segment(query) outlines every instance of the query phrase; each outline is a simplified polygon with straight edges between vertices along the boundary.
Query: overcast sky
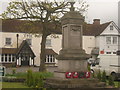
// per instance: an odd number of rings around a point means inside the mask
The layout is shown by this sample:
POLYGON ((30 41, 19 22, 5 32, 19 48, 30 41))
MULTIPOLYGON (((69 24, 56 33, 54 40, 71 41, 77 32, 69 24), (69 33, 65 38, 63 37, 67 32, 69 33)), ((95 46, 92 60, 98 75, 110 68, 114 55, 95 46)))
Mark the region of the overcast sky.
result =
MULTIPOLYGON (((114 21, 117 25, 118 23, 118 1, 120 1, 120 0, 86 0, 89 5, 88 12, 87 10, 86 16, 87 17, 85 17, 87 22, 90 23, 94 22, 93 21, 93 19, 100 19, 101 21, 101 23, 109 22, 110 21, 114 21)), ((8 1, 12 1, 10 0, 0 0, 0 14, 6 9, 7 3, 8 1)), ((78 1, 80 0, 76 0, 78 1)))
POLYGON ((87 22, 92 22, 94 18, 102 19, 101 20, 101 22, 104 23, 110 21, 114 21, 117 25, 118 23, 118 1, 120 1, 120 0, 87 0, 87 1, 90 6, 89 6, 86 18, 87 22))

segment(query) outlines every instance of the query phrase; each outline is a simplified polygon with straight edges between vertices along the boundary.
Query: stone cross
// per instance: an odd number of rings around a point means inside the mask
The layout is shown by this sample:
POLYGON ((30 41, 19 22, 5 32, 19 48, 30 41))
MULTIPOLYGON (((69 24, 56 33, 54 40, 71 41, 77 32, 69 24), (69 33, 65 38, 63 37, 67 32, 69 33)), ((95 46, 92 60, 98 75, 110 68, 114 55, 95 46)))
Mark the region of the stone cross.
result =
POLYGON ((68 2, 71 4, 70 11, 74 11, 75 8, 74 7, 75 2, 68 2))

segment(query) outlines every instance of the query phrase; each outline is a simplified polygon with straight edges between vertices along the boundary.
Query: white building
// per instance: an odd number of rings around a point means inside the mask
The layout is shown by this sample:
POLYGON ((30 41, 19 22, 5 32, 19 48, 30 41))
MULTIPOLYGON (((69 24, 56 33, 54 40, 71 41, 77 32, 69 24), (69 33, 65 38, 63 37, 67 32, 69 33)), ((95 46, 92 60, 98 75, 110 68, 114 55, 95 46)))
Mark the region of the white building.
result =
POLYGON ((95 37, 95 47, 91 52, 92 56, 94 57, 91 57, 95 60, 106 60, 102 63, 105 65, 108 63, 111 63, 109 62, 108 61, 112 60, 112 65, 114 64, 115 66, 114 62, 118 63, 119 57, 118 59, 119 55, 117 55, 117 53, 120 49, 120 31, 117 25, 112 21, 104 24, 101 24, 99 29, 98 30, 98 31, 95 37))
MULTIPOLYGON (((2 23, 2 32, 0 32, 1 37, 2 36, 0 41, 1 45, 0 46, 1 50, 0 55, 0 63, 5 66, 7 67, 16 66, 39 66, 40 64, 40 60, 41 42, 41 35, 39 34, 35 34, 25 33, 24 30, 22 32, 21 28, 22 27, 18 28, 21 24, 22 23, 24 23, 24 21, 14 20, 3 20, 2 23), (17 46, 17 42, 18 44, 18 49, 17 46), (18 39, 17 37, 18 35, 18 39)), ((57 60, 55 58, 61 48, 61 36, 58 37, 60 38, 54 38, 51 36, 50 35, 47 39, 46 46, 46 65, 56 65, 57 60)))
MULTIPOLYGON (((30 34, 23 31, 22 32, 22 28, 16 28, 17 25, 17 27, 21 26, 21 21, 11 20, 6 20, 2 22, 2 32, 0 32, 0 35, 2 35, 0 42, 1 43, 0 47, 2 51, 1 50, 0 57, 0 63, 7 67, 16 66, 39 66, 40 64, 40 52, 41 48, 40 47, 41 39, 41 35, 37 34, 30 34), (18 35, 18 39, 17 37, 18 35)), ((87 53, 92 55, 91 59, 93 59, 95 60, 103 55, 112 55, 117 56, 115 52, 119 50, 119 32, 118 28, 114 22, 109 22, 104 24, 100 24, 100 20, 99 19, 95 19, 93 23, 94 24, 85 24, 83 27, 83 47, 87 53)), ((57 38, 50 36, 47 37, 46 46, 46 61, 45 59, 46 65, 52 66, 56 66, 57 64, 56 55, 60 53, 59 52, 61 48, 62 39, 62 35, 61 34, 57 34, 57 38)))
POLYGON ((120 0, 118 3, 118 25, 120 29, 120 0))

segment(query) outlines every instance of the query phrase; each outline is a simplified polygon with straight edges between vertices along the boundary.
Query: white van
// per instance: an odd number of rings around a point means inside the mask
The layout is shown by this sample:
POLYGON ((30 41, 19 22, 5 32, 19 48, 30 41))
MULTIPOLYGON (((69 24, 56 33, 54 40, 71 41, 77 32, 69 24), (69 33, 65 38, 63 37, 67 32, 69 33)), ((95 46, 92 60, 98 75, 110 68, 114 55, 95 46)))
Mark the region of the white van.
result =
POLYGON ((95 73, 97 73, 99 70, 103 72, 105 70, 107 76, 112 75, 114 79, 120 79, 120 56, 114 55, 99 55, 99 61, 98 65, 92 66, 91 67, 91 71, 95 73))

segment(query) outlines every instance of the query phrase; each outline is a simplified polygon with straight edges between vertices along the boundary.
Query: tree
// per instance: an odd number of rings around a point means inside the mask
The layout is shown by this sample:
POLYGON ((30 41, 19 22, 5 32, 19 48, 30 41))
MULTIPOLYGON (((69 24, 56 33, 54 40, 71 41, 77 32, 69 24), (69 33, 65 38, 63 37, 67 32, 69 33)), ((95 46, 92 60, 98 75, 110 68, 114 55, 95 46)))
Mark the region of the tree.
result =
MULTIPOLYGON (((57 2, 54 0, 54 2, 50 2, 46 0, 42 1, 43 0, 28 0, 30 1, 24 0, 20 0, 22 1, 16 2, 14 1, 9 3, 9 6, 8 6, 6 11, 2 14, 2 17, 6 19, 18 19, 25 20, 25 19, 30 21, 31 23, 35 25, 37 23, 39 23, 40 24, 42 29, 41 28, 40 33, 42 33, 41 49, 40 60, 41 60, 40 62, 40 66, 39 71, 45 71, 45 45, 47 36, 51 34, 57 30, 61 28, 60 20, 59 20, 62 15, 66 12, 67 12, 69 7, 70 7, 70 3, 67 2, 69 1, 57 2)), ((79 5, 79 8, 76 8, 76 11, 81 11, 83 12, 87 10, 88 5, 82 0, 79 5)), ((33 31, 34 33, 34 30, 33 31)))

